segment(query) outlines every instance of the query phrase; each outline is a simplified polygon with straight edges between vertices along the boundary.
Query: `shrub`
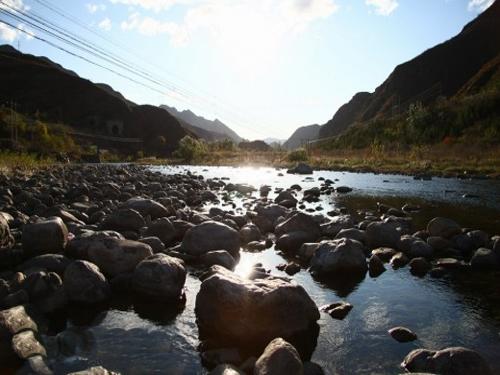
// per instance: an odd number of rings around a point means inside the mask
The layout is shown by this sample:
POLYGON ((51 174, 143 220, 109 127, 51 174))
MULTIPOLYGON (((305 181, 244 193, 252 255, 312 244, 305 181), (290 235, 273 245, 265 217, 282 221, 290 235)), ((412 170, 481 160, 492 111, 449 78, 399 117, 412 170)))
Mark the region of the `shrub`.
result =
POLYGON ((287 160, 291 162, 300 162, 307 161, 308 159, 308 155, 306 150, 304 149, 296 149, 296 150, 289 152, 287 156, 287 160))
POLYGON ((178 148, 174 152, 174 156, 183 160, 183 161, 190 162, 202 159, 203 157, 207 155, 207 147, 205 143, 201 140, 196 139, 190 136, 184 136, 179 142, 178 148))

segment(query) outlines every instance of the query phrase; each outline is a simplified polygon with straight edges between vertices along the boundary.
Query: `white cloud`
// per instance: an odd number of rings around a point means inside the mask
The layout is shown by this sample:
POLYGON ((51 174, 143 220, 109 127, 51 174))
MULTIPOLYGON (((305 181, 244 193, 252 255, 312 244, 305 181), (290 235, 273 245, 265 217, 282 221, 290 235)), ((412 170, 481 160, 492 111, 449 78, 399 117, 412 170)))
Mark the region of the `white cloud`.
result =
POLYGON ((9 43, 11 43, 17 39, 19 31, 9 26, 2 23, 0 23, 0 39, 1 39, 9 43))
POLYGON ((160 11, 165 10, 178 3, 187 3, 192 2, 189 0, 110 0, 111 3, 116 4, 122 4, 132 6, 138 6, 148 10, 152 10, 156 12, 160 11))
POLYGON ((86 7, 90 14, 91 13, 95 13, 98 11, 102 11, 106 10, 106 5, 104 4, 98 4, 88 3, 87 2, 86 7))
POLYGON ((479 13, 484 11, 485 10, 493 4, 495 0, 470 0, 468 4, 468 10, 470 11, 477 12, 479 13))
POLYGON ((16 26, 18 29, 14 28, 0 22, 0 39, 5 41, 11 43, 18 39, 22 37, 27 40, 31 40, 35 34, 32 30, 28 29, 25 25, 20 23, 16 26), (25 32, 20 31, 24 30, 25 32))
POLYGON ((110 31, 112 27, 112 23, 111 20, 107 17, 98 23, 98 27, 106 31, 110 31))
POLYGON ((25 5, 23 0, 2 0, 2 2, 0 2, 0 8, 3 9, 10 9, 12 8, 17 9, 23 11, 29 10, 29 6, 25 5))
POLYGON ((397 0, 365 0, 366 5, 375 7, 375 13, 380 15, 387 16, 391 14, 399 5, 397 0))

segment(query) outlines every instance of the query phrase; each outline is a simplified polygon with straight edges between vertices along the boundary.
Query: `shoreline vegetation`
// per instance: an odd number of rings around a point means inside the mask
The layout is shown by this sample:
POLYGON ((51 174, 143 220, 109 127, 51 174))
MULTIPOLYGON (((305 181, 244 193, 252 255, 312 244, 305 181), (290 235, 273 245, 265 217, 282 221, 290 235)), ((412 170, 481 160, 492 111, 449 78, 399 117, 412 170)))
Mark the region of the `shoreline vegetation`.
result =
MULTIPOLYGON (((114 156, 104 158, 103 162, 116 162, 135 163, 143 165, 196 165, 219 166, 244 166, 289 168, 294 166, 298 163, 306 163, 316 170, 333 170, 366 173, 375 173, 398 174, 421 176, 435 176, 457 178, 487 178, 500 179, 500 146, 486 148, 460 145, 444 146, 431 146, 415 147, 407 151, 369 148, 360 150, 341 150, 328 152, 316 150, 307 151, 303 149, 288 152, 284 151, 268 151, 264 152, 235 150, 209 152, 192 159, 179 157, 167 158, 148 157, 131 159, 114 156)), ((49 167, 61 163, 52 157, 40 157, 36 154, 4 152, 0 152, 0 173, 8 173, 14 170, 28 172, 49 167)))

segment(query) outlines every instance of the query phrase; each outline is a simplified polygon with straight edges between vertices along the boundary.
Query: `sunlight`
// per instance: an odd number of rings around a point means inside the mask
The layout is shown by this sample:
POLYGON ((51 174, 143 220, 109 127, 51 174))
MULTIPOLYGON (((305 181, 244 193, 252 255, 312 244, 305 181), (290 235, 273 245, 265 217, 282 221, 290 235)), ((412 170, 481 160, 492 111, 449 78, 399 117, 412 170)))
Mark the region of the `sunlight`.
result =
POLYGON ((235 268, 234 273, 243 278, 248 278, 248 277, 251 273, 256 262, 256 261, 255 257, 248 253, 244 255, 246 256, 242 256, 239 261, 235 268))

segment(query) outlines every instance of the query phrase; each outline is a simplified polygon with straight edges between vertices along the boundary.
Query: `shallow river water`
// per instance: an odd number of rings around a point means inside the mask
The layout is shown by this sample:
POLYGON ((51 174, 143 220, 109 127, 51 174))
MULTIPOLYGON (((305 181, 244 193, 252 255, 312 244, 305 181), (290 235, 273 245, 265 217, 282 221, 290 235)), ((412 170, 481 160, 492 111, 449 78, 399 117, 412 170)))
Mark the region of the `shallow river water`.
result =
MULTIPOLYGON (((319 363, 328 374, 396 374, 401 371, 399 365, 407 353, 416 348, 440 349, 451 346, 465 346, 481 353, 490 364, 495 373, 500 373, 500 300, 499 273, 481 274, 465 272, 451 273, 440 279, 414 277, 406 267, 397 271, 387 266, 387 271, 377 278, 372 278, 367 275, 364 279, 326 285, 314 280, 305 269, 291 277, 306 289, 318 307, 341 299, 351 303, 355 307, 343 321, 335 320, 323 312, 319 321, 320 331, 312 360, 319 363), (388 335, 387 330, 400 325, 411 328, 418 336, 418 340, 404 344, 396 342, 388 335)), ((56 370, 62 373, 96 364, 126 374, 202 374, 207 372, 202 366, 197 350, 198 336, 193 306, 201 282, 195 276, 189 275, 186 283, 187 303, 181 311, 172 310, 169 306, 145 305, 126 297, 112 301, 110 305, 94 311, 70 311, 65 325, 82 339, 78 355, 58 358, 53 364, 56 370)), ((338 196, 322 196, 320 203, 308 204, 306 208, 315 208, 321 204, 323 214, 337 207, 345 207, 353 214, 358 208, 376 210, 376 201, 399 207, 408 202, 421 205, 422 211, 414 215, 415 229, 422 229, 430 218, 438 215, 452 217, 463 226, 486 230, 491 234, 500 234, 500 180, 463 180, 434 178, 430 181, 418 181, 406 176, 382 175, 318 171, 307 181, 304 176, 288 175, 283 171, 267 168, 196 167, 152 167, 163 173, 180 173, 188 170, 206 177, 228 177, 230 182, 251 184, 257 188, 264 184, 286 188, 297 182, 304 188, 319 186, 318 177, 337 179, 336 186, 345 185, 355 189, 350 193, 338 196), (463 194, 475 194, 477 198, 463 198, 463 194)), ((257 253, 243 252, 235 272, 244 276, 254 263, 261 263, 277 275, 285 275, 274 267, 284 261, 283 257, 271 248, 257 253)), ((242 209, 246 199, 234 198, 236 209, 242 209)))

